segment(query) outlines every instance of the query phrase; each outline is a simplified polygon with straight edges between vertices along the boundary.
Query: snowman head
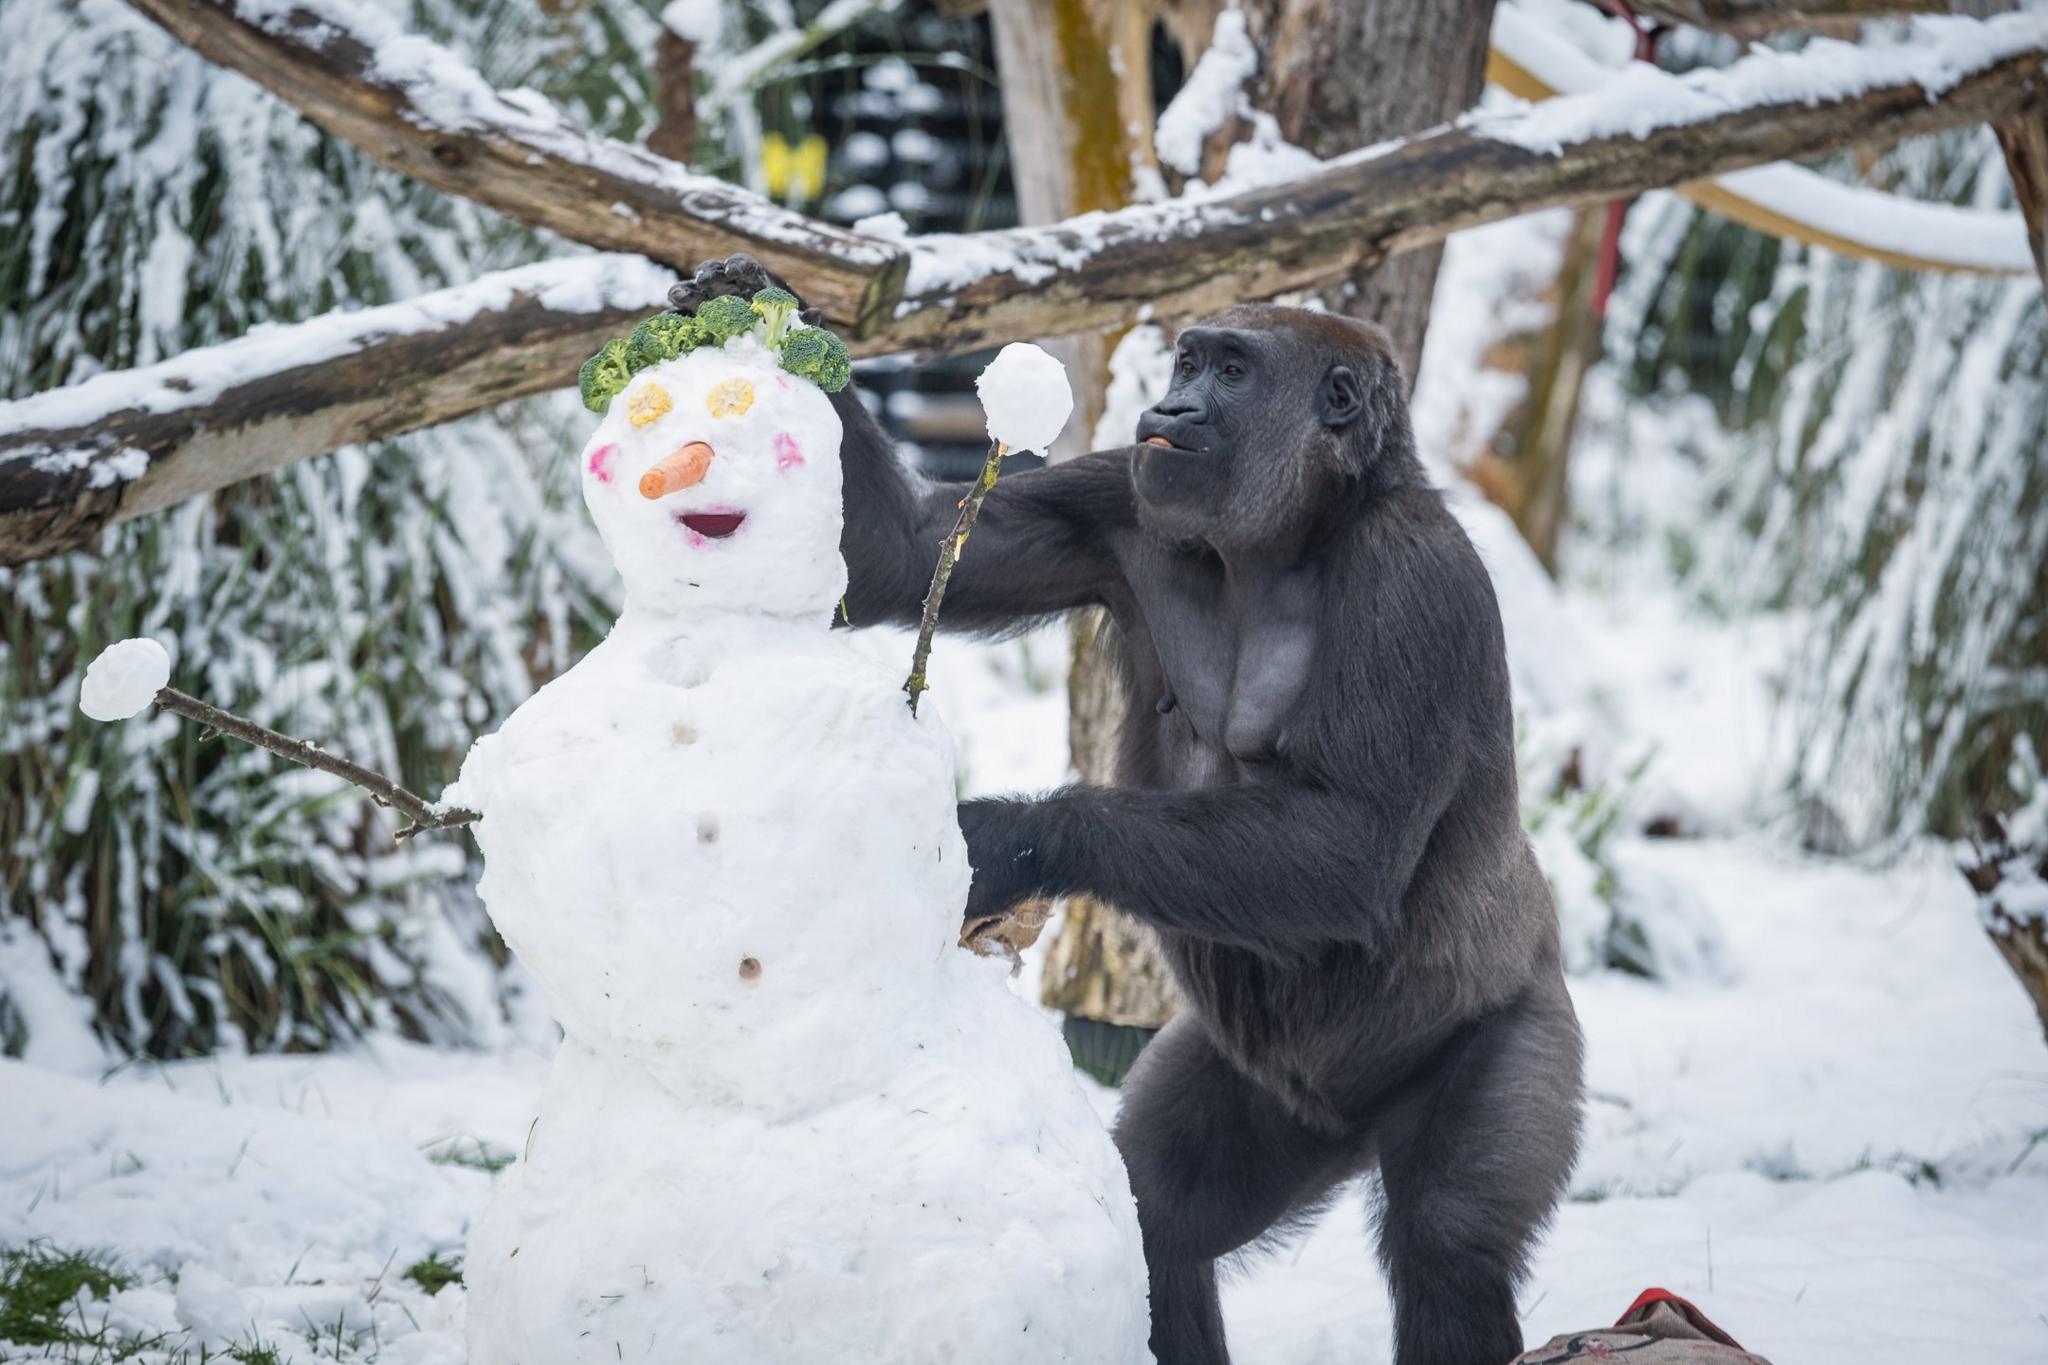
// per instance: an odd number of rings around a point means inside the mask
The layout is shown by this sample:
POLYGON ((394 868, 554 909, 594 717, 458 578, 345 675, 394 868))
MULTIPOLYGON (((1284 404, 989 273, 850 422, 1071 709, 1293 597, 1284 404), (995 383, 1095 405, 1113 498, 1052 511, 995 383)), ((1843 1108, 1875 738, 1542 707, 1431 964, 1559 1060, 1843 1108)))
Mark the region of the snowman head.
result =
MULTIPOLYGON (((579 459, 585 500, 622 579, 629 609, 646 614, 682 617, 723 610, 828 622, 845 591, 846 573, 839 546, 841 523, 840 420, 819 384, 786 370, 780 337, 765 326, 730 336, 696 338, 695 347, 663 359, 639 346, 632 369, 623 364, 594 388, 586 366, 585 401, 606 415, 579 459)), ((623 356, 622 343, 614 343, 591 364, 623 356)))

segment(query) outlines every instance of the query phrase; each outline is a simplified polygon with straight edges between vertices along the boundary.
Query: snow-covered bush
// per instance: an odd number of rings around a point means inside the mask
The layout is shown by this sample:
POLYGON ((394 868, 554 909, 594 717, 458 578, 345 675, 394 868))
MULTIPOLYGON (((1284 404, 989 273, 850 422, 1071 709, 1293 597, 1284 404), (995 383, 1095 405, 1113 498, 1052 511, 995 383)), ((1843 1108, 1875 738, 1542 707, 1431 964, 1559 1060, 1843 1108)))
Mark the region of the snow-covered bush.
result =
MULTIPOLYGON (((1979 812, 2009 803, 2004 778, 2015 737, 2048 728, 2048 498, 2048 316, 2038 278, 1910 272, 1772 241, 1660 196, 1631 227, 1630 279, 1617 299, 1612 339, 1633 366, 1639 396, 1656 404, 1668 393, 1712 397, 1725 431, 1701 436, 1708 499, 1699 534, 1672 541, 1679 569, 1720 606, 1796 608, 1819 624, 1788 694, 1801 745, 1793 783, 1807 838, 1825 847, 1880 848, 1925 829, 1956 834, 1979 812)), ((1991 209, 2011 205, 2010 184, 1995 139, 1983 129, 1907 143, 1882 154, 1862 179, 1904 195, 1991 209)))
MULTIPOLYGON (((573 657, 609 575, 558 459, 581 426, 571 398, 551 398, 367 448, 350 449, 108 531, 95 550, 0 573, 0 1001, 0 1029, 9 1052, 81 1033, 81 1020, 51 1006, 66 987, 92 1001, 91 1021, 116 1052, 303 1047, 367 1027, 445 1038, 489 1033, 499 1013, 493 942, 466 889, 474 876, 456 842, 393 850, 384 817, 329 783, 161 718, 94 726, 77 711, 79 670, 109 640, 148 634, 172 649, 176 682, 277 728, 316 737, 432 793, 472 738, 573 657)), ((119 0, 0 5, 0 133, 12 165, 0 214, 0 396, 14 396, 346 305, 406 296, 562 249, 487 212, 384 172, 245 80, 208 64, 119 0)), ((405 22, 472 55, 495 82, 540 86, 609 130, 631 136, 647 103, 639 54, 651 47, 654 19, 631 0, 542 9, 469 0, 390 0, 405 22)))
POLYGON ((1526 712, 1518 719, 1516 748, 1523 820, 1556 904, 1566 969, 1574 974, 1609 969, 1660 979, 1726 975, 1725 956, 1718 930, 1700 895, 1642 855, 1638 787, 1656 755, 1647 752, 1615 764, 1605 776, 1588 776, 1569 725, 1531 723, 1526 712))

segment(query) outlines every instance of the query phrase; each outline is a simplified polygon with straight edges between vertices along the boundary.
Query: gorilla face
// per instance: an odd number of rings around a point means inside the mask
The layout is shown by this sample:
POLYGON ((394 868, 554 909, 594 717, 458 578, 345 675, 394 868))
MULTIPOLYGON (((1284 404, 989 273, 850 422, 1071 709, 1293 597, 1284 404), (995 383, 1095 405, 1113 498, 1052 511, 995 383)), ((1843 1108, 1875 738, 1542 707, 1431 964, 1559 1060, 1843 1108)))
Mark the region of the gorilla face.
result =
POLYGON ((1362 383, 1344 350, 1334 349, 1322 333, 1355 325, 1290 308, 1239 309, 1186 330, 1178 338, 1170 390, 1138 423, 1139 450, 1133 476, 1140 507, 1153 528, 1175 540, 1205 543, 1219 550, 1282 550, 1301 544, 1323 509, 1340 496, 1348 479, 1361 471, 1356 429, 1366 408, 1362 383), (1314 334, 1295 318, 1314 319, 1314 334))

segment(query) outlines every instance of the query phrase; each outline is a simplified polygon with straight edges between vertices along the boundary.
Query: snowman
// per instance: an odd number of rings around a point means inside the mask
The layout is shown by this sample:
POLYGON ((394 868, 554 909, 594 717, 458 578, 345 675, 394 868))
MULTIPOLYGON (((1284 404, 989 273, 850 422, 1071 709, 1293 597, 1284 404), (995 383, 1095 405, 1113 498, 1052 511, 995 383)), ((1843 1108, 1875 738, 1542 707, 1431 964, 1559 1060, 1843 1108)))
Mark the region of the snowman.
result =
POLYGON ((539 982, 564 1035, 520 1160, 505 1172, 469 1246, 467 1324, 472 1365, 807 1365, 843 1361, 874 1365, 1131 1365, 1148 1360, 1144 1269, 1133 1204, 1119 1157, 1075 1081, 1057 1033, 1005 987, 1001 967, 955 947, 971 872, 956 821, 954 750, 932 706, 912 714, 900 683, 829 628, 842 595, 840 423, 825 390, 846 383, 845 349, 826 332, 794 323, 794 300, 780 290, 653 320, 585 366, 585 400, 604 417, 579 459, 584 498, 624 582, 624 611, 606 640, 474 746, 446 800, 473 809, 486 868, 479 888, 496 926, 539 982))

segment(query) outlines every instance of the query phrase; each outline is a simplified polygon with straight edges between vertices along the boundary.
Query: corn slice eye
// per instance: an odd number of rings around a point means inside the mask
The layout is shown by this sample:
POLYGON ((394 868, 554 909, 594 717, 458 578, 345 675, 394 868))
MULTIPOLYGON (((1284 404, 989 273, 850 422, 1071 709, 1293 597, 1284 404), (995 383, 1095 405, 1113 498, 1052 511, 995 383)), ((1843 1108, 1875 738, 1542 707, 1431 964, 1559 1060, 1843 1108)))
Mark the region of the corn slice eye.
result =
POLYGON ((752 405, 755 397, 753 385, 744 379, 733 378, 722 381, 713 387, 707 395, 707 405, 712 417, 719 418, 744 414, 752 405))
POLYGON ((673 402, 666 390, 658 384, 648 383, 636 390, 629 399, 628 410, 628 420, 636 427, 645 427, 671 411, 673 402))

